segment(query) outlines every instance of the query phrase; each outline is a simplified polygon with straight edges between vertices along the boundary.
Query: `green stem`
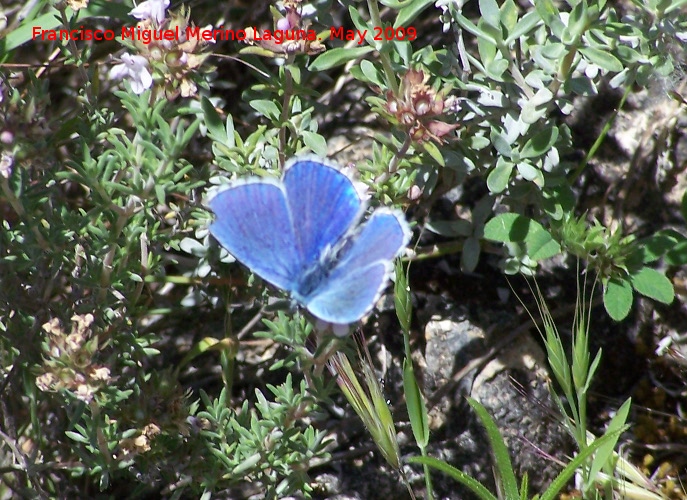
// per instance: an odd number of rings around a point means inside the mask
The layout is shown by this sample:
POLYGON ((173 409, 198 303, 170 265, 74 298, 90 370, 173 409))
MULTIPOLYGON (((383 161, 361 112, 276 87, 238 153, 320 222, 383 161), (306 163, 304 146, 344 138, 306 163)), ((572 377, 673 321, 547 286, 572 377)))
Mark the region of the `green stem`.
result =
MULTIPOLYGON (((88 73, 85 68, 81 59, 81 54, 74 40, 70 36, 67 46, 73 57, 78 63, 78 67, 84 81, 85 96, 89 105, 93 102, 92 88, 88 73)), ((66 3, 58 2, 56 7, 60 13, 62 24, 66 30, 70 30, 70 24, 66 14, 66 3)))
POLYGON ((387 181, 391 175, 393 175, 397 170, 399 161, 405 156, 412 142, 410 135, 407 135, 405 140, 403 144, 399 150, 394 156, 391 162, 387 171, 379 175, 375 180, 375 184, 381 184, 387 181))
POLYGON ((293 58, 292 54, 287 61, 287 63, 284 68, 284 93, 279 128, 279 157, 280 169, 283 170, 285 166, 286 160, 285 154, 286 148, 286 136, 287 128, 286 123, 289 118, 291 105, 290 102, 293 92, 293 77, 289 68, 289 64, 293 58))
MULTIPOLYGON (((387 81, 387 85, 392 91, 395 96, 399 96, 399 88, 397 80, 391 64, 389 54, 380 49, 379 54, 387 81)), ((372 26, 383 28, 378 4, 376 0, 368 0, 368 7, 372 26)), ((382 47, 385 42, 381 41, 382 47)))
POLYGON ((582 173, 591 159, 596 153, 605 139, 620 110, 622 109, 627 98, 631 90, 631 85, 628 85, 621 99, 620 103, 608 119, 596 140, 585 157, 578 166, 574 173, 569 178, 569 182, 571 185, 575 183, 582 173))

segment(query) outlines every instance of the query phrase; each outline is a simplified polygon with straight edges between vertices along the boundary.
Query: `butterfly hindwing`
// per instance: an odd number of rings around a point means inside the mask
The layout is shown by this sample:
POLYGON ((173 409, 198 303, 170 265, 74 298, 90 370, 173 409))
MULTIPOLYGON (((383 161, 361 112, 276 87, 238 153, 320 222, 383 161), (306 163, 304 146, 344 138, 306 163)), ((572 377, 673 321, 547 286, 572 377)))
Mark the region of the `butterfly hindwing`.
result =
POLYGON ((253 272, 272 284, 288 291, 292 291, 303 268, 303 263, 298 251, 293 222, 283 186, 279 181, 260 180, 239 183, 219 193, 211 200, 210 206, 217 216, 209 230, 224 248, 253 272))
POLYGON ((305 306, 309 311, 322 320, 333 323, 350 323, 358 320, 368 312, 374 305, 384 287, 392 265, 392 260, 408 242, 410 231, 402 215, 394 211, 380 209, 375 211, 368 221, 360 227, 359 232, 343 249, 327 278, 305 300, 305 306))

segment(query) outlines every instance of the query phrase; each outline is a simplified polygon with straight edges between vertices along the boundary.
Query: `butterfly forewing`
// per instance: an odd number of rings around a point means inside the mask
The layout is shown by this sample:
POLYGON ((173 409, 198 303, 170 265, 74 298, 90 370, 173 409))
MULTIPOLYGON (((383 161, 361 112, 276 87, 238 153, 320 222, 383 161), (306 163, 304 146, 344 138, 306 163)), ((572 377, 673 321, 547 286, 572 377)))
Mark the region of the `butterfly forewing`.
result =
POLYGON ((296 240, 284 189, 277 181, 258 181, 238 184, 217 194, 210 202, 210 206, 216 215, 216 220, 210 225, 210 231, 225 249, 253 272, 272 284, 288 291, 292 291, 304 266, 297 248, 296 240))
POLYGON ((296 240, 303 263, 317 263, 328 248, 338 243, 360 217, 362 204, 351 180, 333 167, 313 160, 297 160, 287 168, 283 178, 294 227, 296 240))

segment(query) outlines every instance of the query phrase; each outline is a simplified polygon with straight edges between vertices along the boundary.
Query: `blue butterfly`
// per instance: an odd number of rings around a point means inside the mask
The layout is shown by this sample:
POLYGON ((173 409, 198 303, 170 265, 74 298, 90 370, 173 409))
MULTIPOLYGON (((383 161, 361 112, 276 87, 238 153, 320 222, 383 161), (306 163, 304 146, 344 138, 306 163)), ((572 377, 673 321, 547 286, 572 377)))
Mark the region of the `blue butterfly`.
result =
POLYGON ((335 167, 315 157, 300 157, 288 162, 282 179, 250 179, 236 182, 213 198, 209 204, 217 217, 208 230, 228 252, 267 282, 290 293, 291 297, 318 318, 328 323, 345 324, 356 322, 372 309, 386 284, 394 259, 409 242, 410 230, 402 213, 384 208, 377 209, 365 223, 359 223, 365 206, 350 179, 335 167))

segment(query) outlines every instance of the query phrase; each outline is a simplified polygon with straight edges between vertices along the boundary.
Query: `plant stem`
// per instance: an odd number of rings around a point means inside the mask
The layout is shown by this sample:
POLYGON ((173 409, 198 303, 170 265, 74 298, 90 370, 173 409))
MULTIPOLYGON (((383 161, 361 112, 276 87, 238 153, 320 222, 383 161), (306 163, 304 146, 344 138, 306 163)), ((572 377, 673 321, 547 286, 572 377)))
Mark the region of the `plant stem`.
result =
MULTIPOLYGON (((395 96, 399 96, 399 88, 395 73, 394 73, 388 53, 381 50, 379 52, 380 58, 387 81, 387 85, 392 91, 395 96)), ((372 26, 381 28, 383 27, 378 4, 376 0, 368 0, 368 7, 372 26)), ((382 41, 381 46, 386 42, 382 41)))
POLYGON ((608 119, 596 140, 585 157, 580 163, 574 173, 568 179, 571 186, 578 179, 589 162, 594 156, 606 137, 619 112, 623 107, 626 100, 633 86, 628 85, 623 95, 619 104, 608 119))
POLYGON ((399 161, 405 156, 412 142, 410 135, 407 135, 405 140, 403 144, 399 150, 394 156, 391 162, 387 171, 379 175, 375 180, 375 184, 381 184, 387 181, 392 174, 396 172, 398 165, 399 161))
POLYGON ((289 117, 291 105, 290 101, 293 93, 293 77, 289 68, 289 64, 294 57, 290 55, 284 68, 284 91, 282 107, 279 126, 279 159, 280 169, 283 171, 286 161, 285 153, 286 147, 286 134, 287 130, 286 123, 289 117))

